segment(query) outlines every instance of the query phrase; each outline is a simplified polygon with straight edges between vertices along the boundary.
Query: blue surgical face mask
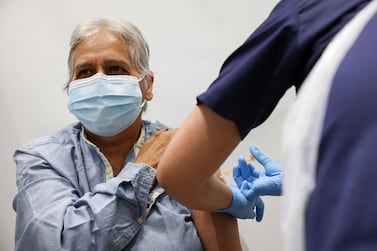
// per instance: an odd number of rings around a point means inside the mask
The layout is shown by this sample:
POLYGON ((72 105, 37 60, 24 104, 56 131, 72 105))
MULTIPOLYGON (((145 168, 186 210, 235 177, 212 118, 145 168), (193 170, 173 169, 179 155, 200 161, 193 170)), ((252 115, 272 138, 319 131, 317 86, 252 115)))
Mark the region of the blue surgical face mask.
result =
POLYGON ((139 83, 140 80, 133 76, 125 75, 105 75, 101 73, 97 73, 91 77, 72 81, 69 85, 69 90, 68 107, 69 111, 77 117, 87 130, 95 134, 101 136, 112 136, 117 134, 129 127, 138 117, 143 107, 145 102, 142 105, 142 95, 139 83))

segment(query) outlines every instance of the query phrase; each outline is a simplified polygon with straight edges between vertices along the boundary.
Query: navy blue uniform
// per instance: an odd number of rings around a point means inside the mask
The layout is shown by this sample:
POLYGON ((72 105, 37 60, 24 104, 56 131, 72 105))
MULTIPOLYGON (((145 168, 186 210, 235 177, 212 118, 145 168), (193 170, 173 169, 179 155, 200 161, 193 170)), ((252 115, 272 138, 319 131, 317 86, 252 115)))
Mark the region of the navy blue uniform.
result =
POLYGON ((320 143, 316 179, 316 185, 310 198, 306 215, 306 237, 308 250, 363 250, 377 250, 377 160, 377 55, 376 51, 377 39, 377 14, 367 24, 341 63, 334 77, 330 90, 320 143))
POLYGON ((274 9, 266 20, 224 63, 218 77, 205 92, 197 97, 198 103, 203 103, 222 116, 235 122, 243 139, 250 130, 263 122, 271 113, 288 88, 295 85, 298 89, 326 46, 336 33, 361 9, 370 1, 362 0, 309 0, 305 1, 291 0, 282 0, 274 9))
MULTIPOLYGON (((377 194, 374 190, 377 186, 377 83, 377 16, 373 16, 367 24, 340 64, 334 76, 330 90, 318 151, 318 159, 316 167, 315 187, 308 199, 305 215, 305 248, 309 251, 319 251, 377 250, 377 194)), ((265 121, 287 89, 294 85, 298 90, 326 47, 335 35, 361 10, 371 1, 352 0, 348 1, 332 0, 312 0, 306 1, 282 0, 273 10, 268 18, 225 62, 218 77, 206 91, 197 97, 198 103, 203 103, 222 116, 235 122, 239 130, 242 140, 250 130, 265 121)))

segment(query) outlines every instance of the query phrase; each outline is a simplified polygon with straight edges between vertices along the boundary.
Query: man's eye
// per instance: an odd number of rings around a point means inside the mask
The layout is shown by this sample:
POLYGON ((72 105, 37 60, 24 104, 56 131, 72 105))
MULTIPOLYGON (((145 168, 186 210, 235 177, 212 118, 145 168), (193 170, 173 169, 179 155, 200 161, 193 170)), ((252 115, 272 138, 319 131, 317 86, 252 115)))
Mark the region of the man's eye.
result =
POLYGON ((83 69, 85 70, 80 70, 77 75, 76 78, 79 79, 85 78, 89 77, 93 75, 93 72, 92 71, 88 69, 83 69))
POLYGON ((125 75, 129 73, 123 68, 118 66, 117 66, 111 66, 108 70, 108 74, 111 75, 125 75))

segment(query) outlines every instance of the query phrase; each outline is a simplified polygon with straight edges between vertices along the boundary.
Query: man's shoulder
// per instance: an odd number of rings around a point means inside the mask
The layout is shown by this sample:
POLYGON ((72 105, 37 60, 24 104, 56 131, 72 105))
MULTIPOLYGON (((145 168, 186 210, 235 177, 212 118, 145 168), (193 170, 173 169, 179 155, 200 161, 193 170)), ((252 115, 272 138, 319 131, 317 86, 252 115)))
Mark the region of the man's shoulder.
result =
POLYGON ((46 147, 44 146, 52 147, 55 145, 58 147, 69 144, 74 144, 75 138, 77 141, 82 129, 80 123, 72 123, 60 130, 40 137, 33 139, 26 143, 21 146, 20 148, 25 149, 35 149, 41 147, 46 147))
POLYGON ((166 128, 170 129, 170 127, 163 123, 159 121, 152 122, 152 121, 147 120, 143 120, 143 123, 147 134, 153 134, 153 133, 162 129, 166 128))

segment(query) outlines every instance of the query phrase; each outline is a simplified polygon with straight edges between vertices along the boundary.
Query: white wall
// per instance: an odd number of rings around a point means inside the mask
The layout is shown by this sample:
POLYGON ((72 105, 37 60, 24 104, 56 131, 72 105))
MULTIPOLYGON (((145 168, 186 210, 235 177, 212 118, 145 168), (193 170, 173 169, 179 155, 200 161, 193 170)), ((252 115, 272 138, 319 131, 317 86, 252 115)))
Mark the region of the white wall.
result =
MULTIPOLYGON (((137 25, 143 32, 149 42, 151 50, 151 65, 156 74, 155 79, 154 99, 149 105, 149 111, 145 114, 145 118, 162 121, 177 128, 195 104, 195 96, 206 89, 217 74, 223 61, 263 20, 268 14, 277 0, 234 0, 192 0, 188 1, 170 0, 150 1, 104 0, 52 0, 0 0, 0 109, 1 113, 0 134, 0 161, 1 165, 0 186, 0 250, 4 251, 13 250, 15 214, 12 208, 12 199, 16 192, 15 175, 15 166, 12 160, 12 155, 16 147, 34 138, 58 130, 75 119, 66 109, 66 94, 61 90, 68 76, 66 64, 69 37, 74 26, 81 20, 89 16, 100 16, 125 18, 137 25)), ((279 219, 281 198, 265 198, 266 208, 264 221, 260 224, 250 220, 239 220, 239 226, 242 234, 251 250, 280 250, 282 242, 279 219)), ((262 151, 277 159, 281 158, 280 145, 281 122, 294 97, 291 89, 270 118, 264 125, 253 131, 228 159, 222 168, 227 169, 237 162, 238 155, 248 155, 248 146, 252 143, 258 145, 262 151)))

